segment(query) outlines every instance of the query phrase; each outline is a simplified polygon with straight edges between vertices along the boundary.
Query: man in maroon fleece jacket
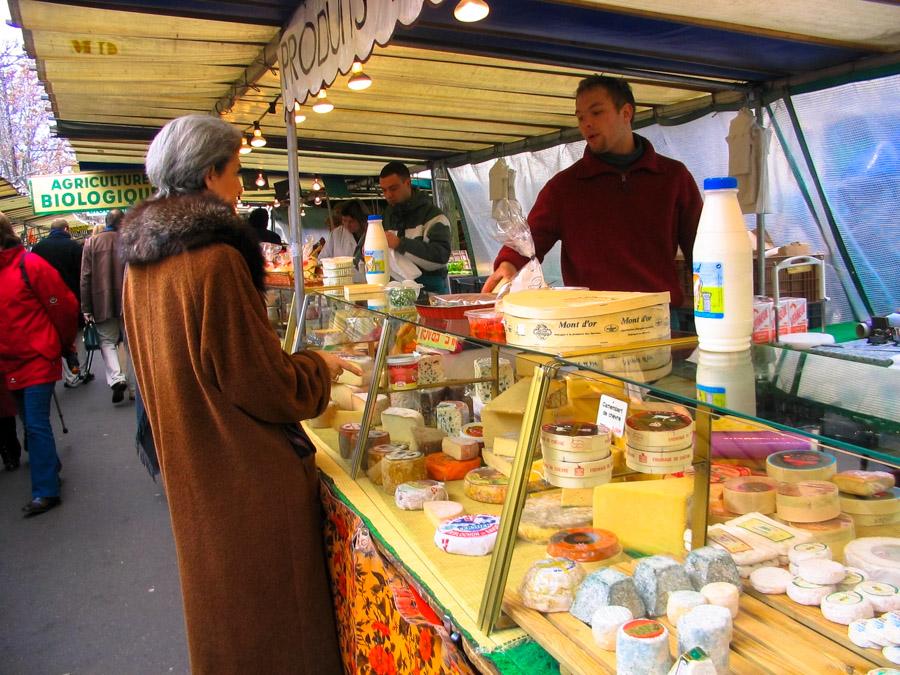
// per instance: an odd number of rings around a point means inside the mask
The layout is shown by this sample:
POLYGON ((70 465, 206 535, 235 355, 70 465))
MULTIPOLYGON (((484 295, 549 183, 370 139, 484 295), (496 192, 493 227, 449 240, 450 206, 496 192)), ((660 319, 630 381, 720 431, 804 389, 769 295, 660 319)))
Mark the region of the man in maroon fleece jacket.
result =
MULTIPOLYGON (((587 143, 583 157, 570 167, 556 174, 542 189, 528 217, 537 257, 541 261, 557 241, 561 241, 561 269, 566 286, 585 286, 595 290, 641 291, 646 292, 670 291, 672 306, 680 306, 683 294, 676 275, 674 260, 679 245, 689 262, 703 202, 693 178, 682 163, 656 153, 649 141, 631 132, 636 103, 629 85, 624 80, 592 75, 580 82, 576 94, 576 115, 581 132, 587 143)), ((507 246, 502 248, 494 263, 495 270, 484 285, 485 293, 491 290, 503 279, 511 279, 528 260, 507 246)))

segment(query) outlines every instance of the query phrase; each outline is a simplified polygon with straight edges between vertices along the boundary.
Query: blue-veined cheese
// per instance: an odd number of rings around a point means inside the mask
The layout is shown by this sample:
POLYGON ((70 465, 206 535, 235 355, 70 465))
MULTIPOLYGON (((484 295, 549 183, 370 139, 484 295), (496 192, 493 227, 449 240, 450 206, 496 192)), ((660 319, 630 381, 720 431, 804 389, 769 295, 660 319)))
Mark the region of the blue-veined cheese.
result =
POLYGON ((678 590, 694 590, 690 580, 682 565, 670 557, 657 555, 639 559, 635 567, 633 577, 636 589, 643 601, 648 617, 665 616, 669 593, 678 590))

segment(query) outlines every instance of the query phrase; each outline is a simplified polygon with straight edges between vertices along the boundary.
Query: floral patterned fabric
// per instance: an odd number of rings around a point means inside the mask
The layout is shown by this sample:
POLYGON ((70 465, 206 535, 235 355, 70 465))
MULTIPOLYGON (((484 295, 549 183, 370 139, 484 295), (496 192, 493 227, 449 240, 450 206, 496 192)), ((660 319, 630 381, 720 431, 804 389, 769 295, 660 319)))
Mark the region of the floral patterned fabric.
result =
POLYGON ((325 511, 325 543, 332 583, 341 650, 346 673, 373 673, 377 675, 422 675, 452 673, 467 675, 475 672, 461 650, 451 639, 438 614, 430 607, 414 584, 402 572, 391 556, 377 547, 365 524, 354 511, 338 498, 328 482, 322 481, 321 497, 325 511))

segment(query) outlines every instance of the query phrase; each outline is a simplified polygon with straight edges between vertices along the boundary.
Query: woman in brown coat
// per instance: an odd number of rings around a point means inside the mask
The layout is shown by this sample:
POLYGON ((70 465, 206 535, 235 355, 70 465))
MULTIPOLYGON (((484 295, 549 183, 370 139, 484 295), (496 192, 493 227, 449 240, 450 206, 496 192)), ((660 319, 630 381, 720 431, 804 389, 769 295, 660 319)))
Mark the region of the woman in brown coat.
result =
POLYGON ((193 115, 171 121, 153 140, 146 159, 147 173, 159 193, 127 214, 121 233, 127 269, 124 297, 125 322, 139 388, 143 395, 166 487, 178 558, 193 673, 341 673, 341 667, 322 543, 317 471, 309 441, 296 435, 296 421, 319 414, 327 404, 332 376, 353 366, 321 352, 284 353, 268 321, 263 299, 263 260, 254 234, 234 210, 241 191, 238 131, 217 117, 193 115))

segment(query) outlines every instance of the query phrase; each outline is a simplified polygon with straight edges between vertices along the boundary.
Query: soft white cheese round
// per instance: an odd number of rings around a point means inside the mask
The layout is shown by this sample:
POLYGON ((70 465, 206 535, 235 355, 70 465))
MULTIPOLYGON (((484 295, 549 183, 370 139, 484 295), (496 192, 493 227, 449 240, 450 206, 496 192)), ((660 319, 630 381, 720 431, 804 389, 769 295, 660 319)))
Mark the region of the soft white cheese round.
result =
POLYGON ((873 618, 874 610, 871 603, 860 593, 853 591, 839 591, 830 594, 823 598, 820 605, 823 615, 827 620, 844 625, 848 625, 857 620, 873 618))
POLYGON ((595 641, 600 648, 610 651, 615 651, 616 647, 617 632, 620 627, 634 618, 631 611, 626 607, 611 605, 598 608, 594 613, 591 620, 592 632, 595 641))
POLYGON ((732 619, 737 616, 739 607, 739 599, 740 591, 736 585, 726 582, 716 582, 705 585, 700 592, 706 599, 709 604, 724 607, 728 609, 731 615, 732 619))
POLYGON ((809 582, 799 577, 794 577, 791 582, 787 585, 786 590, 788 597, 799 604, 811 606, 819 606, 823 598, 835 591, 836 587, 833 585, 821 585, 809 582))
POLYGON ((893 585, 884 582, 870 581, 863 581, 855 586, 853 590, 861 594, 871 602, 876 612, 889 612, 895 610, 900 610, 900 589, 893 585))
POLYGON ((796 565, 805 560, 812 559, 832 559, 832 552, 830 547, 826 544, 818 542, 808 542, 804 543, 796 544, 789 549, 788 554, 790 563, 796 565))
POLYGON ((818 558, 814 558, 801 561, 797 564, 798 576, 811 583, 821 585, 835 585, 842 582, 846 574, 846 568, 841 564, 835 561, 818 558))
POLYGON ((707 604, 707 599, 702 593, 694 591, 684 590, 678 590, 670 593, 668 597, 666 612, 667 617, 669 621, 673 626, 677 625, 678 620, 686 613, 695 607, 702 605, 707 604))
POLYGON ((787 571, 781 568, 775 567, 761 567, 750 573, 750 582, 754 589, 765 594, 784 594, 792 579, 792 575, 787 571))

